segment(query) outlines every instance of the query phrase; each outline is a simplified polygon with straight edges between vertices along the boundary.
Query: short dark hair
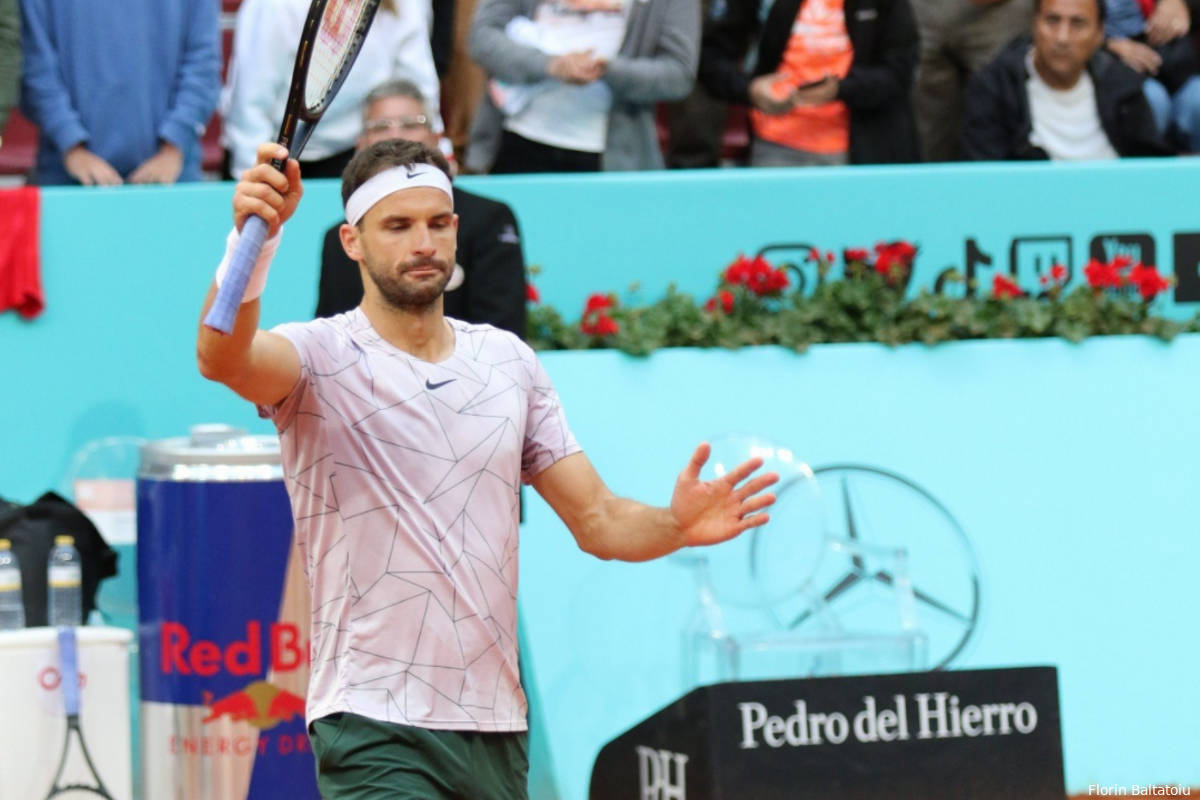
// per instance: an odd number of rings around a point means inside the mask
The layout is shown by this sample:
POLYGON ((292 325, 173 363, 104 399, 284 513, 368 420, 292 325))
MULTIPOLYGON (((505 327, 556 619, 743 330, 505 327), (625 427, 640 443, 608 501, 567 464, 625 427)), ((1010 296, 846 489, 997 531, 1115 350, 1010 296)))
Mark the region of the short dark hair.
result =
POLYGON ((399 139, 389 139, 374 144, 356 153, 344 170, 342 178, 342 195, 343 207, 356 189, 376 174, 396 166, 408 166, 416 164, 428 164, 441 169, 451 181, 452 175, 448 162, 441 153, 418 142, 399 139))
MULTIPOLYGON (((1102 28, 1106 20, 1107 12, 1107 0, 1095 0, 1097 8, 1097 20, 1102 28)), ((1043 0, 1034 0, 1034 14, 1040 13, 1043 0)))

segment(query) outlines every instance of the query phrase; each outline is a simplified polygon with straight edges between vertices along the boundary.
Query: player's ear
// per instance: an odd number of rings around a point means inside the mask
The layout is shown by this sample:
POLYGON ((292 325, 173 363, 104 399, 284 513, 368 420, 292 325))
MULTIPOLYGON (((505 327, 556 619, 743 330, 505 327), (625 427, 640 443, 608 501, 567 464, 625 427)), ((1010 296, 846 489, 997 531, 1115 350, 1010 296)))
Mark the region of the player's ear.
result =
POLYGON ((343 223, 339 229, 339 236, 344 250, 349 258, 354 261, 359 262, 363 260, 362 252, 359 240, 359 231, 357 227, 348 223, 343 223))

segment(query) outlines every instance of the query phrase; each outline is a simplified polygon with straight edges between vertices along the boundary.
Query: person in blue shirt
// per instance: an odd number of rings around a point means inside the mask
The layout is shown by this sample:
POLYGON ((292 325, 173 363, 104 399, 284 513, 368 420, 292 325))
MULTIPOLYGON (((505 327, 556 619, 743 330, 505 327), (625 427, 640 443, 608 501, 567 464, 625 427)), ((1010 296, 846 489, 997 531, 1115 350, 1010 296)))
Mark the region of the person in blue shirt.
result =
POLYGON ((39 128, 38 152, 31 180, 38 184, 114 185, 124 183, 168 183, 201 179, 200 137, 217 103, 220 80, 218 0, 121 0, 117 3, 94 0, 21 0, 23 65, 21 109, 39 128))

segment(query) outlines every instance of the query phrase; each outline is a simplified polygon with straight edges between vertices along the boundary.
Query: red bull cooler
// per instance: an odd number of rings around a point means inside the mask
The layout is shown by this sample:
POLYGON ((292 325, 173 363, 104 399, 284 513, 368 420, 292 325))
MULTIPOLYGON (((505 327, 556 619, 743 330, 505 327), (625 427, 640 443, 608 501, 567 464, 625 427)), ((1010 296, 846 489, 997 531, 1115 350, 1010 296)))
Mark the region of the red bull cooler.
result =
POLYGON ((281 471, 278 441, 275 436, 250 436, 227 425, 193 427, 189 437, 151 442, 143 447, 137 487, 138 568, 142 797, 163 800, 317 800, 314 765, 305 726, 305 697, 309 671, 308 624, 309 597, 297 549, 292 542, 292 518, 281 471))

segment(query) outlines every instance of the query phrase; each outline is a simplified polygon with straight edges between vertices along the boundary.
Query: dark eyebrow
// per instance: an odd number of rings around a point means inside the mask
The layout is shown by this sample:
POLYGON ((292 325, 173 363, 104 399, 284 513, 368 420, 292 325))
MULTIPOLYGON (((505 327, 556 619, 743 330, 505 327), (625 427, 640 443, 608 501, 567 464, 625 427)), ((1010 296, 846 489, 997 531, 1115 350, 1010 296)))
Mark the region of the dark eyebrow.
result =
MULTIPOLYGON (((398 214, 391 214, 381 219, 380 224, 387 224, 399 222, 412 222, 420 217, 398 214)), ((432 220, 449 219, 453 217, 453 211, 435 213, 426 219, 432 220)))

